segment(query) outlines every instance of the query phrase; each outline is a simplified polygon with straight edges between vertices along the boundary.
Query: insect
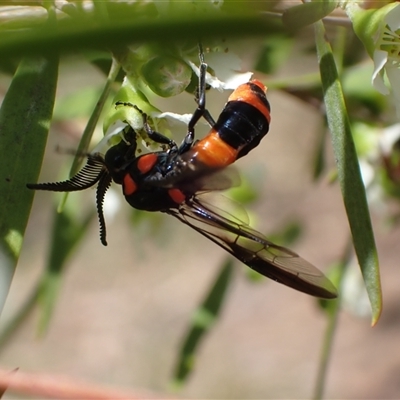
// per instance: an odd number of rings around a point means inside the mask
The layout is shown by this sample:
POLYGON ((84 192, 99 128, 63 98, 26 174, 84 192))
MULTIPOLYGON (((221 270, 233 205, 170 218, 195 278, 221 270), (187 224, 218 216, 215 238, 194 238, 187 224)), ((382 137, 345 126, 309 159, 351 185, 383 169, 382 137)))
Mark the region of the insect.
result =
POLYGON ((103 155, 99 153, 89 154, 87 162, 83 169, 70 179, 63 182, 31 184, 26 185, 31 189, 67 192, 83 190, 97 184, 96 200, 100 227, 100 240, 107 246, 103 204, 105 195, 112 182, 122 185, 123 194, 130 205, 139 210, 158 211, 171 215, 217 244, 252 269, 271 279, 302 292, 321 298, 331 299, 337 296, 335 287, 323 273, 291 250, 272 243, 261 234, 217 207, 207 200, 205 192, 226 189, 232 186, 235 179, 227 167, 256 147, 269 130, 270 109, 266 94, 266 87, 256 79, 239 86, 232 94, 216 122, 205 107, 205 80, 207 66, 200 48, 200 68, 198 106, 189 122, 186 136, 179 147, 174 141, 151 129, 146 115, 130 103, 116 103, 120 105, 135 107, 143 116, 144 127, 152 140, 167 148, 160 151, 136 156, 136 132, 129 126, 124 129, 122 140, 103 155), (196 142, 194 130, 196 124, 202 116, 211 126, 211 130, 204 138, 196 142))

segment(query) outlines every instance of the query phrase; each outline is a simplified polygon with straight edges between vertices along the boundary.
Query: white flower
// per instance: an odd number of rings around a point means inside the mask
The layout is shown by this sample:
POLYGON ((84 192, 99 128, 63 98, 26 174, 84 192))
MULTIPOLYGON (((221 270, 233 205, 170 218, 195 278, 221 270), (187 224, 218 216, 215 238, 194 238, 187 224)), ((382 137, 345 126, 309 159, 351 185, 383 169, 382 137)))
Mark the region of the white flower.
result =
MULTIPOLYGON (((232 52, 227 53, 220 51, 205 53, 206 64, 211 68, 215 75, 211 75, 208 71, 206 74, 206 83, 210 85, 211 87, 220 91, 225 90, 231 90, 235 89, 240 85, 248 82, 251 78, 253 74, 252 72, 238 72, 241 68, 241 58, 232 52)), ((192 117, 192 114, 179 114, 171 112, 164 112, 162 113, 152 113, 151 116, 158 118, 167 118, 172 121, 176 121, 181 122, 187 125, 192 117)), ((197 76, 199 76, 200 70, 197 64, 190 59, 186 58, 185 60, 190 66, 197 76)), ((200 121, 204 123, 206 121, 200 121)))
POLYGON ((192 117, 192 114, 179 114, 172 112, 164 112, 162 113, 152 113, 151 115, 152 117, 161 119, 162 118, 166 118, 171 120, 171 122, 178 121, 183 123, 186 125, 189 123, 192 117))
POLYGON ((385 156, 389 156, 392 151, 395 144, 397 142, 400 140, 400 124, 398 123, 396 124, 388 127, 383 130, 382 133, 381 137, 379 141, 379 145, 381 150, 381 154, 385 156))
POLYGON ((375 39, 375 48, 373 56, 374 64, 374 71, 372 77, 373 86, 381 93, 385 95, 392 93, 395 103, 397 114, 400 117, 400 5, 398 2, 394 7, 389 10, 384 17, 382 23, 375 39), (385 72, 390 85, 389 87, 384 80, 384 76, 385 72))
POLYGON ((127 123, 120 120, 116 120, 118 121, 113 122, 108 128, 104 136, 100 141, 93 149, 91 152, 92 154, 97 153, 105 154, 105 153, 111 145, 112 139, 114 136, 121 135, 123 131, 128 125, 127 123))
MULTIPOLYGON (((248 82, 252 76, 252 72, 248 72, 240 73, 241 61, 237 55, 231 52, 230 53, 218 52, 210 52, 205 55, 207 64, 212 68, 215 73, 215 77, 207 72, 206 81, 211 87, 220 90, 225 90, 236 89, 241 84, 248 82)), ((197 65, 190 60, 186 60, 196 74, 199 75, 199 69, 197 65)))

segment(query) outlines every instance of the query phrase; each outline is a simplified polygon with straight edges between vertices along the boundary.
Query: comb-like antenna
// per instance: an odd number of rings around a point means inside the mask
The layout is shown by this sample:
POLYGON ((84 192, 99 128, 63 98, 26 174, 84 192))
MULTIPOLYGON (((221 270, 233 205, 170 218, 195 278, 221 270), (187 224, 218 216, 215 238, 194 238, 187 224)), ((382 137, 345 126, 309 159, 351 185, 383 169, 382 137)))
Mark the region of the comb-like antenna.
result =
POLYGON ((103 210, 103 205, 105 194, 109 187, 112 181, 112 177, 107 169, 104 158, 100 153, 88 154, 88 159, 86 164, 78 173, 68 180, 59 182, 49 183, 27 184, 28 189, 42 190, 60 192, 70 192, 83 190, 93 186, 98 182, 96 197, 96 203, 100 229, 100 239, 102 244, 106 246, 106 228, 103 210))
POLYGON ((100 232, 100 237, 101 243, 105 246, 107 246, 106 235, 106 227, 103 209, 104 198, 107 191, 111 184, 112 180, 111 175, 107 171, 103 171, 100 177, 96 192, 96 203, 99 222, 100 232))
POLYGON ((91 187, 97 183, 101 177, 103 171, 106 171, 103 156, 98 153, 93 154, 89 154, 87 163, 78 173, 68 180, 58 182, 46 183, 28 184, 26 185, 29 189, 62 192, 67 192, 80 191, 91 187))

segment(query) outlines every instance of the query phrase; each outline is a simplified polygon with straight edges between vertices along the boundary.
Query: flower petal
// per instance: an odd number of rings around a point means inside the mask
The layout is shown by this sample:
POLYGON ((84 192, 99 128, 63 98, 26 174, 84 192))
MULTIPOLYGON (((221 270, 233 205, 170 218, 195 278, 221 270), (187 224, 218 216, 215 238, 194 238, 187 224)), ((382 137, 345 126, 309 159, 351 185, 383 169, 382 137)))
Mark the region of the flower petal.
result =
POLYGON ((224 89, 236 89, 239 85, 247 82, 251 79, 252 73, 248 72, 240 73, 241 67, 241 59, 236 54, 232 52, 228 53, 214 52, 216 53, 207 53, 207 63, 211 66, 214 71, 216 76, 221 80, 219 81, 225 82, 224 89))
POLYGON ((394 31, 398 30, 400 27, 400 5, 398 2, 395 7, 388 12, 385 18, 385 21, 391 30, 394 31))
POLYGON ((386 68, 386 73, 388 77, 390 84, 391 84, 392 92, 395 102, 396 111, 398 116, 400 116, 400 69, 398 64, 397 63, 393 65, 387 65, 386 68))
POLYGON ((379 143, 381 150, 381 152, 385 155, 389 155, 393 149, 393 145, 400 139, 400 123, 389 126, 382 131, 381 139, 380 137, 379 143))
MULTIPOLYGON (((241 84, 248 82, 251 78, 252 72, 239 73, 240 67, 240 58, 232 53, 227 54, 225 53, 207 53, 207 64, 214 70, 216 77, 208 73, 206 75, 206 81, 211 87, 221 91, 224 90, 229 90, 236 89, 241 84)), ((189 60, 186 60, 198 77, 199 73, 199 69, 197 65, 189 60)))
POLYGON ((192 117, 192 114, 181 114, 170 112, 165 112, 161 113, 152 113, 151 116, 157 118, 161 119, 162 118, 167 118, 172 120, 181 122, 187 125, 192 117))
POLYGON ((91 154, 98 153, 96 152, 103 154, 107 151, 110 146, 110 141, 114 136, 119 135, 120 135, 124 128, 128 125, 127 123, 120 120, 117 120, 111 124, 107 130, 107 131, 104 136, 96 146, 92 149, 91 154))
POLYGON ((372 76, 372 83, 375 89, 379 91, 381 94, 388 95, 390 92, 386 85, 384 84, 383 75, 383 69, 386 63, 387 63, 388 53, 384 51, 380 50, 375 50, 374 55, 374 70, 372 76))

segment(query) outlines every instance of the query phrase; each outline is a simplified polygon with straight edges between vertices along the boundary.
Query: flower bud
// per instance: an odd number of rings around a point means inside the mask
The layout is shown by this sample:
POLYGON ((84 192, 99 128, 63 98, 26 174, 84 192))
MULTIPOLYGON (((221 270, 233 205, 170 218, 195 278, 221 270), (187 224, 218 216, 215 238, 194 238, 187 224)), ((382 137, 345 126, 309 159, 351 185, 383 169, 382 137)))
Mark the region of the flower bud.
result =
POLYGON ((162 97, 169 97, 177 95, 183 92, 188 85, 190 84, 192 72, 191 68, 182 60, 172 56, 157 56, 144 64, 141 69, 142 77, 153 92, 162 97))

